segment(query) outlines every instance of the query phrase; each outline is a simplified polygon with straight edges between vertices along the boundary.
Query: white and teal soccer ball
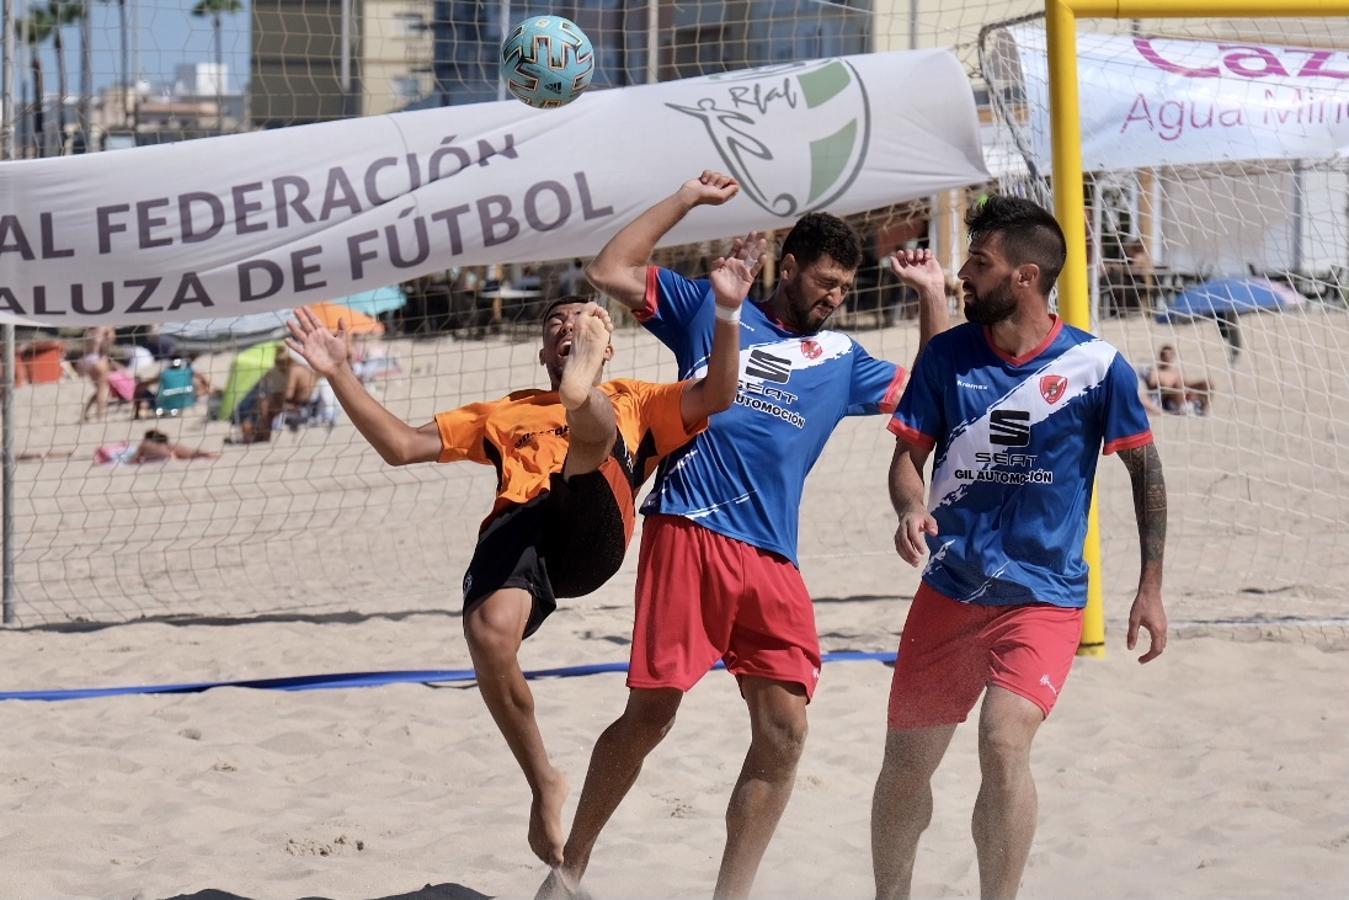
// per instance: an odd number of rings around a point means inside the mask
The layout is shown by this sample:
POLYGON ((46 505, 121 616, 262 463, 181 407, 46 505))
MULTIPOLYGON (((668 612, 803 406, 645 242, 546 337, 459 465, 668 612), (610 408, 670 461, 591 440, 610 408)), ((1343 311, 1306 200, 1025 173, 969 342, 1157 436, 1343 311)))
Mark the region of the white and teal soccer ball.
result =
POLYGON ((511 93, 529 106, 542 109, 561 107, 572 101, 590 85, 594 69, 594 53, 590 40, 578 26, 568 19, 556 16, 536 16, 524 20, 513 29, 502 48, 503 76, 511 93))

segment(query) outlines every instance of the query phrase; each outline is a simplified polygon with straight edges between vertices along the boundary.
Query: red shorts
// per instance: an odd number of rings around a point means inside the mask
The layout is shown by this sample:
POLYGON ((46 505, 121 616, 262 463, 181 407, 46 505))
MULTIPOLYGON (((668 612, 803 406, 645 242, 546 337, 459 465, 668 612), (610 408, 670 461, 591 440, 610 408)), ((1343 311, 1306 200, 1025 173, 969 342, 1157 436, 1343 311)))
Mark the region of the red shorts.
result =
POLYGON ((937 592, 924 581, 915 595, 902 633, 889 701, 888 724, 890 729, 915 729, 963 722, 986 686, 996 685, 1032 701, 1048 716, 1069 674, 1081 636, 1082 610, 1043 604, 1011 606, 984 606, 958 602, 937 592))
POLYGON ((691 689, 720 658, 736 677, 749 676, 802 684, 811 697, 820 674, 821 659, 812 603, 798 568, 782 557, 707 529, 681 517, 650 514, 645 520, 638 562, 633 646, 627 683, 629 687, 691 689))

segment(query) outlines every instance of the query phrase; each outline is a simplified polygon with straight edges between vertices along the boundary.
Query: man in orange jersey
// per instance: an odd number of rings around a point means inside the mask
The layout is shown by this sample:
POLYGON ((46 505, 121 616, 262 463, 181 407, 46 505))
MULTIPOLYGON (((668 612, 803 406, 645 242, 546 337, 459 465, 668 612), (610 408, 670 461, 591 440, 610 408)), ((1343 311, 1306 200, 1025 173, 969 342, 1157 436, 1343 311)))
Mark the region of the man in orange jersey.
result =
POLYGON ((586 595, 604 583, 619 567, 633 530, 635 493, 661 460, 705 428, 709 416, 730 406, 735 397, 739 367, 739 308, 759 269, 767 241, 753 234, 736 242, 730 258, 717 260, 710 277, 725 317, 719 318, 713 345, 700 376, 668 385, 621 379, 600 383, 603 365, 612 355, 612 323, 606 311, 578 296, 563 297, 545 310, 540 361, 550 378, 550 390, 530 389, 440 414, 418 429, 397 418, 369 394, 351 370, 345 322, 333 333, 301 307, 291 322, 287 345, 327 379, 352 422, 390 465, 470 460, 496 467, 497 499, 480 532, 477 547, 464 579, 464 629, 482 697, 524 773, 533 795, 528 839, 531 848, 546 864, 561 865, 564 839, 560 815, 567 792, 566 778, 550 763, 535 720, 532 695, 517 659, 518 648, 556 607, 556 598, 586 595))

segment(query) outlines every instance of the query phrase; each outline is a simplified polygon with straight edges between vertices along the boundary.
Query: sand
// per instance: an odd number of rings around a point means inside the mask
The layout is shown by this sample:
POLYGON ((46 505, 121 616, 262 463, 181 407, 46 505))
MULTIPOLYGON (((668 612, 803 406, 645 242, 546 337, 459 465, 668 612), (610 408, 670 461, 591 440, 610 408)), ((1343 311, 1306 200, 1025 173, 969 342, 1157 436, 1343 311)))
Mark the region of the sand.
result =
MULTIPOLYGON (((0 896, 161 897, 212 890, 248 897, 529 896, 546 872, 525 847, 528 791, 472 687, 395 685, 376 688, 287 693, 228 688, 200 694, 1 704, 0 793, 6 865, 0 896)), ((1106 660, 1078 660, 1060 706, 1039 737, 1034 763, 1041 798, 1041 825, 1024 882, 1025 897, 1338 896, 1349 883, 1349 761, 1342 751, 1349 713, 1342 700, 1349 656, 1298 643, 1179 638, 1159 661, 1140 668, 1116 642, 1106 660)), ((266 623, 221 627, 144 624, 80 634, 37 632, 6 635, 9 685, 102 684, 448 665, 467 658, 454 616, 417 616, 346 624, 266 623)), ((688 696, 673 733, 657 751, 595 852, 589 882, 598 897, 696 897, 710 894, 724 833, 721 815, 749 736, 732 678, 714 671, 688 696)), ((755 894, 764 897, 866 897, 869 889, 868 804, 879 761, 889 669, 878 662, 827 664, 792 802, 765 860, 755 894)), ((978 890, 967 823, 978 781, 973 728, 961 729, 936 780, 937 813, 921 849, 915 886, 920 897, 973 896, 978 890)), ((625 694, 621 674, 534 682, 541 723, 555 761, 578 785, 594 738, 621 707, 625 694)), ((629 627, 625 606, 581 603, 560 613, 524 653, 528 667, 623 659, 629 627)), ((894 645, 906 602, 861 600, 819 606, 826 649, 883 649, 894 645)))
MULTIPOLYGON (((1212 330, 1108 321, 1104 334, 1140 360, 1161 340, 1177 341, 1184 361, 1215 373, 1221 392, 1211 418, 1166 417, 1154 423, 1173 490, 1167 597, 1176 637, 1163 659, 1140 669, 1121 645, 1137 558, 1127 480, 1113 459, 1101 467, 1110 656, 1078 661, 1063 700, 1036 745, 1042 823, 1024 882, 1023 897, 1339 896, 1349 889, 1349 712, 1341 699, 1349 679, 1349 550, 1343 514, 1349 483, 1338 440, 1346 424, 1345 315, 1312 313, 1249 320, 1247 356, 1230 367, 1212 330)), ((19 627, 0 632, 6 666, 0 689, 42 689, 467 666, 456 587, 491 492, 490 471, 469 465, 388 470, 347 424, 284 434, 271 446, 226 449, 221 461, 109 470, 89 464, 95 446, 145 429, 117 410, 106 425, 75 425, 86 385, 69 382, 20 391, 20 451, 70 450, 73 456, 19 464, 19 627)), ((119 697, 54 703, 0 702, 0 897, 161 897, 213 890, 247 897, 530 896, 545 873, 525 846, 528 791, 472 686, 405 685, 301 693, 222 689, 196 695, 119 697)), ((696 690, 597 849, 588 883, 599 897, 705 897, 715 880, 725 800, 749 738, 732 679, 714 672, 696 690)), ((755 887, 758 897, 865 897, 869 891, 868 806, 881 748, 889 669, 875 661, 827 665, 795 794, 755 887)), ((894 523, 882 490, 890 443, 876 418, 846 421, 811 479, 802 513, 802 560, 826 650, 893 650, 917 578, 888 549, 894 523)), ((381 398, 412 420, 538 379, 533 343, 497 337, 482 341, 389 342, 408 375, 377 386, 381 398)), ((921 849, 915 888, 921 896, 971 896, 978 890, 967 821, 978 781, 972 729, 961 729, 937 780, 937 815, 921 849)), ((635 554, 605 590, 566 605, 525 648, 526 668, 626 660, 635 554)), ((556 762, 579 788, 591 743, 624 704, 621 674, 536 682, 541 724, 556 762)), ((615 374, 674 378, 672 361, 639 332, 621 331, 615 374)), ((912 324, 858 333, 874 353, 905 360, 915 349, 912 324)), ((195 415, 168 426, 184 442, 219 448, 228 428, 195 415)), ((229 366, 224 355, 204 361, 218 382, 229 366)))

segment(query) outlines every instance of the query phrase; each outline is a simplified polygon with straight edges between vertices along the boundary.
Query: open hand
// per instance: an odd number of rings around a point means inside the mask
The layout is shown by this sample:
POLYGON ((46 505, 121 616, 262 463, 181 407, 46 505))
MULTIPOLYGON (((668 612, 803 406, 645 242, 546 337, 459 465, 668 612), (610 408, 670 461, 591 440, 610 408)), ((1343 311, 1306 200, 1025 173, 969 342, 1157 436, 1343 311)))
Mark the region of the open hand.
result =
POLYGON ((767 252, 767 240, 760 232, 751 232, 742 238, 738 237, 733 240, 729 256, 717 258, 709 275, 717 304, 730 309, 739 309, 762 268, 767 252))
POLYGON ((324 325, 305 306, 295 309, 295 317, 286 323, 291 336, 285 340, 286 347, 303 357, 313 371, 324 377, 331 377, 338 370, 348 363, 351 354, 350 335, 346 328, 346 319, 339 319, 337 332, 332 332, 324 325))
POLYGON ((919 249, 915 250, 899 250, 890 257, 890 269, 902 283, 921 291, 925 289, 944 295, 945 287, 945 276, 941 266, 930 249, 919 249))

